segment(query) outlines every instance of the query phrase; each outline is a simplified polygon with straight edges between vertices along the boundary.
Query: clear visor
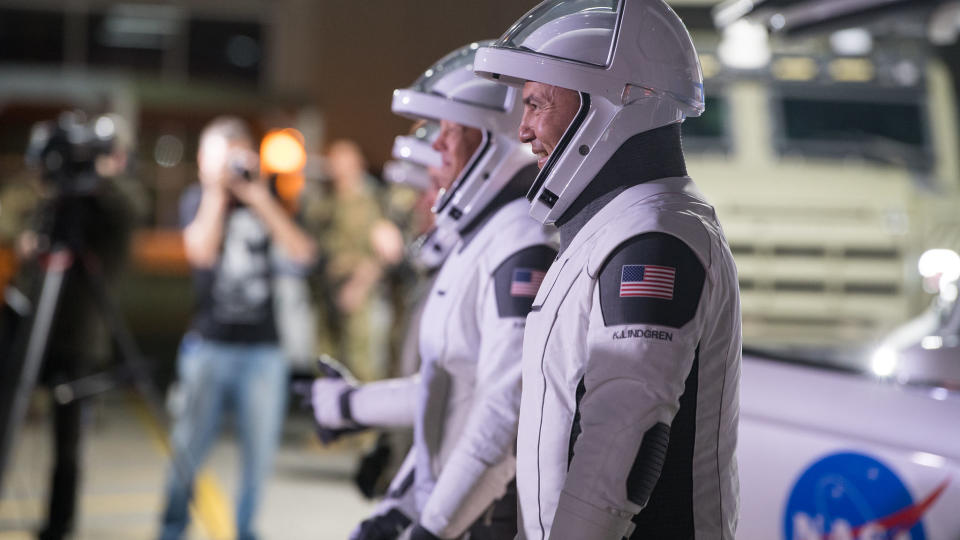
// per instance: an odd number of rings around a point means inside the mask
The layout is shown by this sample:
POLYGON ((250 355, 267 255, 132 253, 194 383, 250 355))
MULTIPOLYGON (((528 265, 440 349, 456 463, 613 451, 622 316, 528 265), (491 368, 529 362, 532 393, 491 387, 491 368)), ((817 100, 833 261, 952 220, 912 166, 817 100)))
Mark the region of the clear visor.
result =
POLYGON ((431 146, 440 130, 440 126, 439 122, 431 121, 424 121, 419 123, 411 130, 410 135, 422 142, 431 146))
POLYGON ((474 153, 464 168, 457 176, 448 189, 441 189, 436 201, 433 209, 434 213, 438 214, 444 210, 452 200, 456 193, 471 176, 479 163, 490 149, 491 143, 491 137, 489 132, 484 131, 481 144, 474 153))
POLYGON ((618 25, 621 0, 555 0, 541 3, 514 24, 493 46, 535 53, 560 59, 601 67, 609 65, 618 25))
POLYGON ((442 83, 448 75, 459 70, 468 71, 472 74, 475 55, 478 48, 493 45, 493 40, 486 40, 472 43, 467 46, 458 49, 445 56, 429 68, 411 85, 411 89, 423 93, 440 95, 445 97, 449 94, 441 87, 442 83))
POLYGON ((430 188, 431 182, 427 168, 421 165, 406 161, 392 160, 385 163, 383 167, 383 176, 386 181, 394 184, 407 186, 419 190, 424 191, 430 188))
POLYGON ((413 125, 408 135, 399 136, 395 138, 392 154, 394 158, 409 161, 415 164, 426 167, 439 167, 442 162, 441 154, 431 147, 440 132, 440 123, 422 120, 413 125))

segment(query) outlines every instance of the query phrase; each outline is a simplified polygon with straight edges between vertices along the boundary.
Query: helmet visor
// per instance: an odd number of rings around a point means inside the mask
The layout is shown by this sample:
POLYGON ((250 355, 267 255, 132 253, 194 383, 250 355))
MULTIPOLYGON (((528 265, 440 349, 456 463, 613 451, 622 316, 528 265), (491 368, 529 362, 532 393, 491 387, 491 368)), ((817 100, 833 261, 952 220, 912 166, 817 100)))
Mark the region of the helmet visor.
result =
POLYGON ((440 153, 431 147, 441 129, 438 123, 429 121, 421 121, 411 130, 409 135, 397 136, 394 141, 393 158, 411 162, 424 167, 439 167, 442 162, 440 153))
MULTIPOLYGON (((444 211, 452 200, 457 192, 472 175, 478 164, 490 149, 491 145, 491 134, 483 130, 481 143, 463 169, 452 183, 448 189, 443 190, 439 193, 433 209, 435 214, 439 214, 444 211)), ((460 216, 452 216, 457 220, 460 216)))
POLYGON ((425 167, 412 162, 399 160, 392 160, 384 163, 383 170, 383 176, 386 181, 393 184, 407 186, 417 190, 424 191, 428 190, 432 183, 430 179, 429 173, 425 167))
POLYGON ((428 121, 424 121, 424 122, 417 124, 415 128, 411 130, 410 135, 427 145, 431 145, 440 131, 440 125, 438 122, 428 121))
POLYGON ((443 83, 448 79, 450 74, 454 74, 459 71, 463 71, 467 75, 472 75, 473 65, 476 52, 479 48, 492 45, 493 40, 483 40, 485 41, 474 42, 467 46, 458 49, 448 54, 431 66, 415 80, 410 89, 424 93, 449 97, 449 90, 445 87, 450 83, 443 83))
POLYGON ((620 0, 549 0, 539 4, 518 21, 499 39, 491 46, 536 53, 555 58, 601 67, 609 65, 619 19, 620 0))

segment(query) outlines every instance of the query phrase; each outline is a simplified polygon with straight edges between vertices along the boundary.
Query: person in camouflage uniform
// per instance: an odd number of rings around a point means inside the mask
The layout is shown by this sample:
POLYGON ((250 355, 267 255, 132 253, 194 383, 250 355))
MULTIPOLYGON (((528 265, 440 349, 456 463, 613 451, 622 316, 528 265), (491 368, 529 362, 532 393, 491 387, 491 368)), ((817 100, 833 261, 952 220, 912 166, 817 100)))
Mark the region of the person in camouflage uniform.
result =
POLYGON ((387 363, 390 316, 381 283, 385 267, 384 250, 378 247, 378 240, 388 223, 376 195, 376 180, 366 172, 366 165, 357 145, 349 141, 337 141, 329 148, 327 161, 330 183, 307 185, 301 203, 302 220, 305 228, 316 239, 322 254, 321 268, 312 281, 320 312, 319 346, 323 352, 329 352, 349 366, 361 380, 373 380, 387 375, 387 363))

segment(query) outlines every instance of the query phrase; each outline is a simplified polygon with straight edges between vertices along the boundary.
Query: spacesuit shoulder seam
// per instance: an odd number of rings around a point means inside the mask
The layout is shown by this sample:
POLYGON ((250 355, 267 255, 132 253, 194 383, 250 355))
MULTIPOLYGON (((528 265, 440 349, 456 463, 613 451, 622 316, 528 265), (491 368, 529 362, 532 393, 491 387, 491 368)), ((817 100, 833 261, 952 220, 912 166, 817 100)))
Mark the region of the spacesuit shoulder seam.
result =
POLYGON ((597 232, 597 239, 593 242, 587 261, 587 271, 592 278, 596 278, 604 263, 615 250, 624 243, 635 237, 643 234, 660 232, 677 238, 689 246, 692 251, 700 258, 704 267, 709 267, 711 262, 712 240, 710 233, 699 219, 673 210, 654 207, 648 209, 655 214, 651 217, 648 212, 639 216, 635 211, 638 205, 632 205, 622 218, 613 218, 597 232), (669 226, 669 221, 679 222, 688 220, 691 224, 696 233, 685 235, 685 231, 669 226), (703 236, 696 239, 693 234, 703 236))
POLYGON ((542 245, 557 249, 557 244, 545 230, 541 224, 525 214, 499 224, 496 231, 491 234, 487 242, 496 244, 490 249, 485 249, 482 256, 485 270, 492 274, 505 261, 517 253, 531 247, 542 245))

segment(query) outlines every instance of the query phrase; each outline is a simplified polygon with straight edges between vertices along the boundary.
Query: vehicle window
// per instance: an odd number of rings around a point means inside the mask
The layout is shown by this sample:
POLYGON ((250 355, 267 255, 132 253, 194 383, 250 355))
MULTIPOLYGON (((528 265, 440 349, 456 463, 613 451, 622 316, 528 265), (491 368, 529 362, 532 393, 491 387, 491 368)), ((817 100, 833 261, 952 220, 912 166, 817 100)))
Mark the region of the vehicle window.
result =
POLYGON ((780 99, 777 105, 782 123, 779 150, 781 154, 796 154, 840 159, 853 156, 917 170, 928 170, 932 163, 928 150, 924 109, 921 103, 863 99, 860 95, 857 100, 786 96, 780 99))
POLYGON ((685 149, 695 152, 704 152, 715 151, 726 152, 731 149, 729 134, 729 102, 723 97, 707 95, 705 102, 705 112, 699 117, 686 118, 682 126, 682 131, 685 149))

